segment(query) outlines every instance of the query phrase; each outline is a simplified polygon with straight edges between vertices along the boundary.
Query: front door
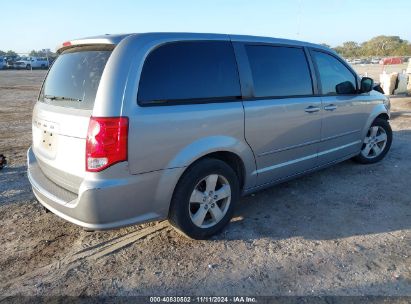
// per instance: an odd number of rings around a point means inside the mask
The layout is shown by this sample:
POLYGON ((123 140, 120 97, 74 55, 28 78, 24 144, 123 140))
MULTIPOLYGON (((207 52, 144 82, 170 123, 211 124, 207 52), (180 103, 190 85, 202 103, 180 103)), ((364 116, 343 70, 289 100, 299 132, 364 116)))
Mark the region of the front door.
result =
POLYGON ((255 154, 257 165, 258 184, 260 185, 282 179, 310 169, 317 165, 317 153, 321 130, 321 97, 314 96, 313 85, 309 67, 304 49, 300 47, 295 47, 272 45, 253 45, 245 45, 252 76, 253 90, 253 97, 244 101, 245 119, 245 137, 255 154))
POLYGON ((361 147, 361 131, 368 117, 368 105, 365 101, 362 95, 357 93, 357 82, 356 77, 336 56, 319 51, 311 51, 312 57, 317 69, 322 97, 323 110, 321 138, 321 142, 319 146, 319 165, 326 164, 351 155, 359 151, 361 147))

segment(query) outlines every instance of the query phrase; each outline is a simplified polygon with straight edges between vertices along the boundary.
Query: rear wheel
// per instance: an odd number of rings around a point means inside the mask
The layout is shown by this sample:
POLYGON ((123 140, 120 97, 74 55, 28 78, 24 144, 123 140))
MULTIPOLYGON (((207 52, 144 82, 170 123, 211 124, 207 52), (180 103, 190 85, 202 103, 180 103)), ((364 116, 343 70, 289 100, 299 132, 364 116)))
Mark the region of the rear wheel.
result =
POLYGON ((27 70, 30 70, 31 69, 31 65, 29 64, 27 64, 26 67, 27 70))
POLYGON ((179 181, 172 199, 169 215, 169 219, 172 225, 189 237, 196 239, 205 239, 217 233, 230 221, 236 204, 239 198, 239 183, 237 175, 231 167, 221 160, 213 159, 203 159, 191 166, 179 181))
POLYGON ((389 150, 391 146, 392 140, 392 131, 388 121, 380 118, 377 118, 373 123, 368 131, 364 140, 360 154, 353 159, 358 162, 364 164, 368 164, 375 163, 383 159, 389 150))

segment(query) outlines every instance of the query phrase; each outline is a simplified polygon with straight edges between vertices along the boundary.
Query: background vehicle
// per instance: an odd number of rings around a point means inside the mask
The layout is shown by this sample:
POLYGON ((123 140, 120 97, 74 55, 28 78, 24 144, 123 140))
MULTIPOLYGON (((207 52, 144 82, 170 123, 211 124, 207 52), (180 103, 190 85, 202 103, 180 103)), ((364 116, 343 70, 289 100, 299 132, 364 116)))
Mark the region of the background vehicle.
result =
POLYGON ((324 46, 289 40, 245 36, 206 34, 153 33, 129 35, 109 35, 66 42, 59 49, 59 55, 49 72, 33 111, 33 146, 28 152, 28 175, 36 196, 44 206, 65 219, 88 229, 106 229, 166 218, 181 231, 192 238, 205 238, 218 232, 229 222, 239 196, 248 194, 295 177, 353 157, 360 163, 373 163, 382 159, 391 147, 392 134, 389 125, 389 100, 383 95, 372 90, 373 82, 370 78, 360 79, 350 66, 334 52, 324 46))
POLYGON ((400 57, 390 57, 388 58, 382 58, 379 63, 382 65, 401 64, 403 63, 403 59, 400 57))
POLYGON ((12 60, 8 60, 10 61, 7 61, 6 66, 7 69, 13 69, 14 67, 14 62, 12 60))
POLYGON ((12 62, 12 67, 10 67, 18 70, 25 69, 31 69, 30 65, 23 61, 17 61, 13 63, 12 62))
POLYGON ((49 62, 47 58, 41 57, 24 57, 15 62, 14 67, 17 69, 41 69, 47 69, 49 66, 49 62))
POLYGON ((6 58, 0 57, 0 69, 6 69, 7 67, 7 63, 5 59, 6 58))
POLYGON ((32 60, 32 65, 35 68, 48 69, 49 67, 49 60, 45 57, 35 57, 33 62, 32 60))
POLYGON ((373 64, 379 64, 379 63, 381 59, 377 57, 375 57, 371 59, 370 63, 373 64))
POLYGON ((7 69, 11 69, 15 67, 14 66, 15 61, 19 60, 20 58, 20 57, 16 55, 17 56, 6 56, 4 57, 6 61, 6 65, 7 69))

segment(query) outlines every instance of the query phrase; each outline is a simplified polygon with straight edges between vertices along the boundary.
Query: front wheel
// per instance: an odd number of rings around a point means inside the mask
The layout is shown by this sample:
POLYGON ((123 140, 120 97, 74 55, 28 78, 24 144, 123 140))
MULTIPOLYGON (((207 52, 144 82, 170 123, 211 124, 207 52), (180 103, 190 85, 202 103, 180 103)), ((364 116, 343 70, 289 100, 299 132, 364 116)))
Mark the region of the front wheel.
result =
POLYGON ((237 175, 231 167, 221 160, 215 159, 203 159, 188 168, 178 183, 170 205, 169 219, 172 225, 189 237, 195 239, 205 239, 219 232, 230 220, 232 216, 234 208, 239 198, 239 183, 237 175))
POLYGON ((375 163, 383 159, 389 150, 391 146, 392 140, 392 131, 388 121, 383 119, 377 118, 373 123, 368 131, 364 140, 360 154, 353 159, 358 162, 364 164, 370 164, 375 163))

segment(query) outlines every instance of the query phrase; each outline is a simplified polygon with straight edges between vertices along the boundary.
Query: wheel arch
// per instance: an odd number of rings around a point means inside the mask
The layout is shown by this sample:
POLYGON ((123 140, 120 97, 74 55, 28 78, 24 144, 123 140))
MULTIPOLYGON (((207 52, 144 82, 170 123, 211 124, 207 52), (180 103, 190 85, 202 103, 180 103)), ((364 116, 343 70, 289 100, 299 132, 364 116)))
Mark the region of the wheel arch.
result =
POLYGON ((253 152, 248 144, 235 138, 227 136, 209 136, 197 140, 193 142, 180 151, 169 163, 166 167, 171 168, 185 167, 183 173, 191 166, 203 158, 215 158, 224 161, 233 168, 234 171, 238 174, 242 188, 247 189, 255 186, 256 180, 256 175, 252 173, 256 172, 256 165, 253 152))
POLYGON ((392 140, 392 132, 391 128, 389 124, 389 115, 386 113, 380 113, 371 121, 371 125, 367 128, 367 133, 375 126, 384 129, 384 134, 386 131, 386 135, 385 139, 378 140, 378 135, 376 130, 374 134, 364 135, 370 137, 368 142, 363 141, 362 146, 362 150, 358 155, 353 158, 356 162, 363 164, 370 164, 378 162, 383 159, 389 150, 391 146, 392 140), (382 147, 380 145, 376 151, 375 148, 381 141, 385 141, 382 147), (363 150, 367 152, 363 153, 363 150), (372 151, 372 154, 369 153, 372 151))
POLYGON ((187 170, 188 168, 194 165, 200 161, 207 158, 211 158, 220 160, 224 162, 230 166, 236 174, 238 178, 240 187, 240 190, 242 190, 244 186, 245 183, 246 171, 244 163, 240 156, 233 152, 229 151, 215 151, 217 152, 212 152, 205 155, 197 159, 184 170, 183 175, 187 170))
MULTIPOLYGON (((240 190, 241 193, 246 185, 247 187, 247 171, 246 166, 243 159, 236 153, 232 151, 226 150, 219 150, 204 154, 191 161, 191 163, 182 170, 175 184, 172 193, 173 197, 178 186, 179 182, 184 175, 188 170, 190 168, 202 160, 207 159, 216 159, 220 160, 224 162, 231 167, 238 177, 239 180, 240 190)), ((171 204, 171 196, 170 198, 170 202, 171 204)), ((170 204, 169 207, 172 205, 170 204)))
POLYGON ((379 104, 374 107, 367 120, 362 131, 361 136, 361 140, 363 140, 372 124, 375 120, 375 119, 380 118, 384 119, 388 121, 390 117, 389 113, 386 107, 382 104, 379 104))
POLYGON ((378 118, 383 119, 387 121, 389 120, 389 115, 386 113, 382 113, 378 115, 374 120, 378 118))

